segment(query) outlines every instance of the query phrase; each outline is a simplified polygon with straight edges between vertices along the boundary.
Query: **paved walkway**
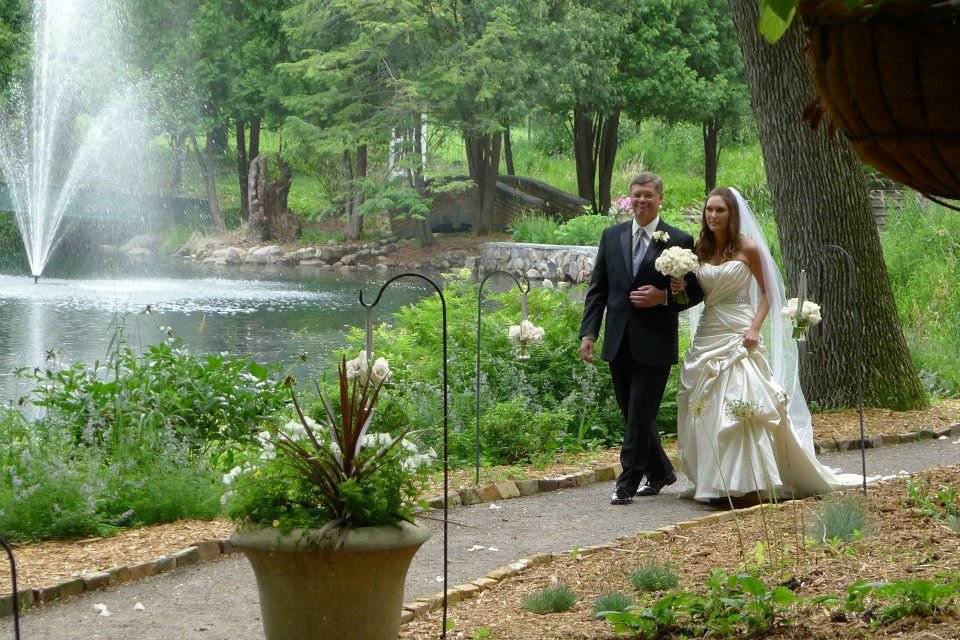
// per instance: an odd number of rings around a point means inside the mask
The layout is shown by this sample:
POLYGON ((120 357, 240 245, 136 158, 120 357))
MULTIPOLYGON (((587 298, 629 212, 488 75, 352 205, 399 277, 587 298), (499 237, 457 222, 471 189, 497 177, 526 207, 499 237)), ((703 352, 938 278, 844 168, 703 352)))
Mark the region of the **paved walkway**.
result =
MULTIPOLYGON (((23 620, 23 640, 261 640, 262 636, 256 587, 252 572, 243 556, 233 555, 211 563, 188 568, 30 610, 23 620), (93 608, 94 603, 104 603, 112 615, 103 618, 93 608), (141 602, 143 611, 132 608, 141 602)), ((613 484, 609 482, 495 503, 498 509, 488 503, 452 510, 450 531, 450 585, 466 582, 519 558, 541 552, 555 552, 607 542, 619 536, 654 529, 711 512, 711 508, 676 496, 686 488, 681 481, 657 497, 639 499, 629 506, 613 507, 607 503, 613 484), (468 550, 482 544, 484 550, 468 550)), ((903 470, 913 472, 936 466, 960 463, 960 444, 954 439, 867 450, 868 474, 895 474, 903 470)), ((442 540, 437 534, 417 554, 406 583, 406 600, 441 590, 436 578, 441 574, 442 540)), ((859 451, 821 457, 824 462, 851 472, 860 469, 859 451)), ((0 622, 0 638, 12 637, 10 620, 0 622)), ((431 523, 439 533, 440 523, 431 523)))

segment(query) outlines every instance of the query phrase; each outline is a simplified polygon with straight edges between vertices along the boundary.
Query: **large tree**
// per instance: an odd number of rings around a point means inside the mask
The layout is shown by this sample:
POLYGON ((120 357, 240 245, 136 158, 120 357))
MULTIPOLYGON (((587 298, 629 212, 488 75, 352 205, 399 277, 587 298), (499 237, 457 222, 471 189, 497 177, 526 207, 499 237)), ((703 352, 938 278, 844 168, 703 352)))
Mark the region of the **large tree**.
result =
POLYGON ((812 295, 824 308, 824 320, 818 346, 802 361, 801 376, 808 399, 824 405, 855 405, 857 356, 862 352, 866 369, 864 391, 868 405, 903 410, 924 407, 928 401, 901 331, 870 204, 864 172, 845 141, 831 138, 822 130, 813 131, 802 121, 802 112, 814 93, 802 51, 805 39, 800 25, 794 25, 776 45, 768 45, 757 33, 758 8, 756 0, 728 0, 742 51, 778 227, 781 249, 790 283, 797 283, 800 269, 813 269, 820 275, 812 284, 812 295), (824 250, 825 244, 836 244, 849 251, 855 262, 859 285, 859 309, 851 308, 852 293, 846 285, 843 261, 824 250), (866 328, 862 337, 856 333, 850 314, 860 312, 866 328), (816 264, 824 263, 826 268, 816 271, 816 264))
POLYGON ((5 93, 14 79, 21 75, 25 67, 29 52, 28 29, 30 21, 30 15, 25 0, 3 0, 0 4, 0 94, 5 93))

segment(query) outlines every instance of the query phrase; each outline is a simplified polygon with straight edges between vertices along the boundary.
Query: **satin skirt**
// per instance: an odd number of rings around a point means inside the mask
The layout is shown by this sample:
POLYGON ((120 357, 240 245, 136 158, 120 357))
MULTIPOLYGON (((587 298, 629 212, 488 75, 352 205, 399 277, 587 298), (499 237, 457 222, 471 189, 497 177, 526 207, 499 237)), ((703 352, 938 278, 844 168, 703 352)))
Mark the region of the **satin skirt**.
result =
POLYGON ((753 320, 754 312, 750 303, 728 303, 704 307, 692 346, 685 355, 678 394, 678 434, 681 469, 694 486, 693 498, 704 501, 729 496, 736 497, 759 492, 765 498, 784 499, 822 494, 862 483, 862 475, 838 474, 820 463, 812 453, 804 449, 791 425, 788 410, 789 399, 774 377, 762 346, 747 350, 742 344, 743 336, 753 320))

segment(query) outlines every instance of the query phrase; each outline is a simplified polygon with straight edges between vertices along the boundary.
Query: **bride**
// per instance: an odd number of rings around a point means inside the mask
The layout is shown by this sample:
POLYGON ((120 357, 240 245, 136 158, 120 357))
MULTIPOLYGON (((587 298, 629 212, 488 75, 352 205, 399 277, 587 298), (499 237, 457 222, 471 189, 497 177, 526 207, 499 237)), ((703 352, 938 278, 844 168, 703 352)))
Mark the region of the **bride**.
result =
MULTIPOLYGON (((711 191, 703 210, 700 233, 695 250, 701 262, 695 274, 705 294, 703 307, 691 310, 691 322, 695 329, 694 341, 685 355, 677 399, 680 467, 694 485, 693 498, 719 504, 736 497, 787 498, 821 494, 862 483, 862 475, 838 475, 815 459, 811 418, 798 381, 796 347, 791 338, 791 328, 779 313, 784 303, 784 284, 748 205, 735 189, 720 187, 711 191), (760 337, 764 322, 770 312, 769 353, 760 337)), ((673 280, 670 287, 675 293, 683 288, 683 280, 673 280)))

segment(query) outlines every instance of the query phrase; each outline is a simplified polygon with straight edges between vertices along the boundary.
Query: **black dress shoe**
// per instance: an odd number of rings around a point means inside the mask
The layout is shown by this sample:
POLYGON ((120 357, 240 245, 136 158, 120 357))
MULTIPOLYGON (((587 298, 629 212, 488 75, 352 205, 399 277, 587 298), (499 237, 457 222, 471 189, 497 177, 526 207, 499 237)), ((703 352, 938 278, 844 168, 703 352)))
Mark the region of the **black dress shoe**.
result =
POLYGON ((619 493, 615 492, 611 495, 610 502, 611 505, 628 505, 632 503, 632 497, 628 495, 623 495, 619 493))
POLYGON ((661 480, 653 481, 648 480, 645 484, 640 487, 636 493, 637 497, 646 497, 659 494, 664 487, 671 485, 677 482, 677 476, 672 474, 661 480))

